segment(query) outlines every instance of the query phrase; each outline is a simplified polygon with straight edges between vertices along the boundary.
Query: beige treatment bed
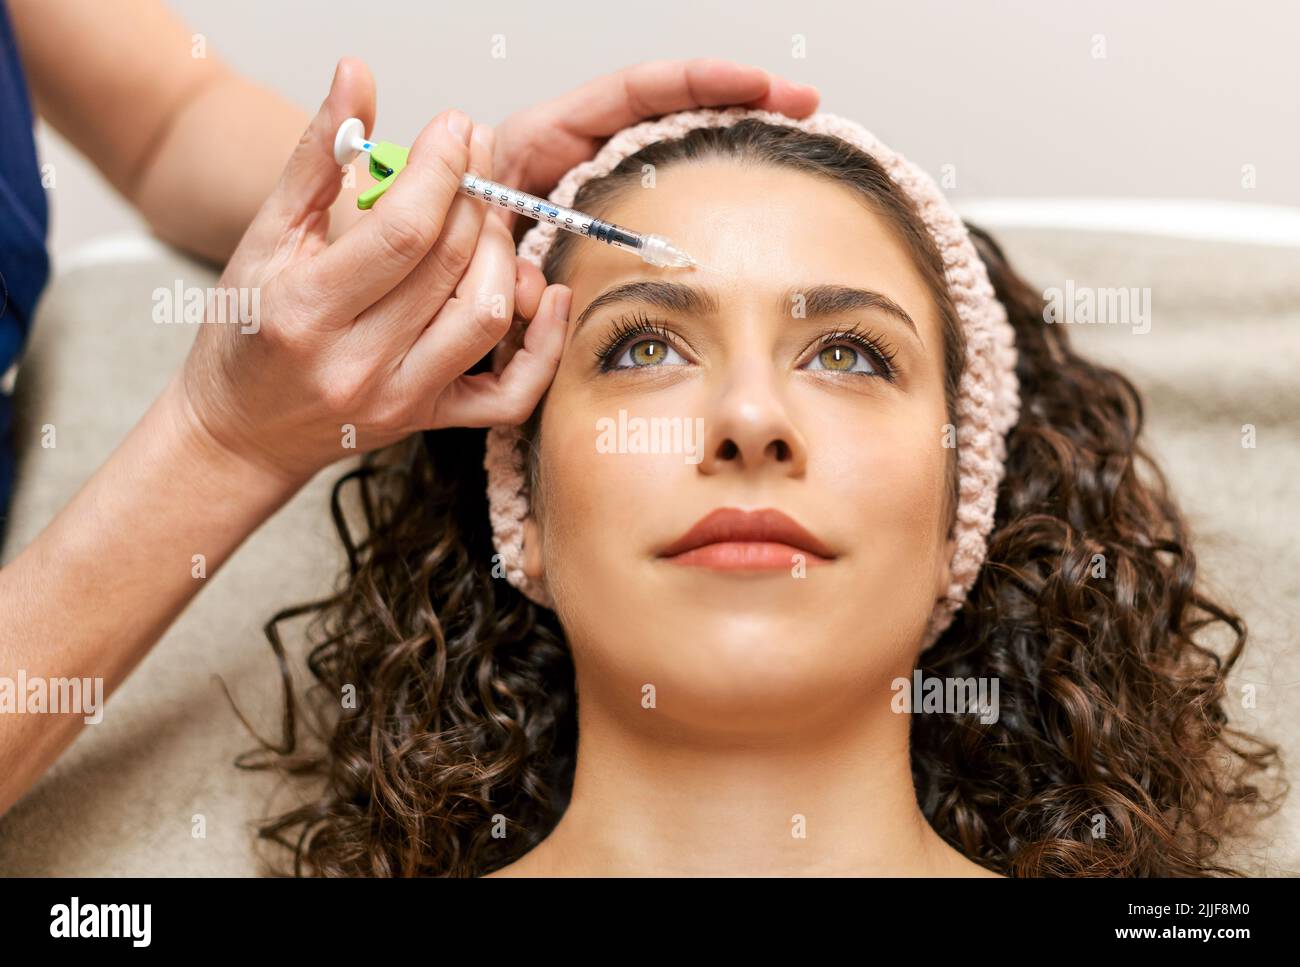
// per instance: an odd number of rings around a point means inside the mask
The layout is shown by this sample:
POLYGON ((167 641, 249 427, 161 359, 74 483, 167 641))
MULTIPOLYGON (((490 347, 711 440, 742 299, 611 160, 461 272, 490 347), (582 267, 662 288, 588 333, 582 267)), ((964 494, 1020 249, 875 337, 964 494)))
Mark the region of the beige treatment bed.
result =
MULTIPOLYGON (((1300 550, 1295 543, 1300 530, 1300 249, 1103 233, 990 226, 1025 273, 1044 288, 1072 279, 1076 285, 1151 287, 1151 332, 1140 335, 1123 326, 1073 326, 1077 345, 1129 373, 1145 393, 1149 409, 1148 437, 1167 469, 1197 534, 1202 570, 1251 625, 1252 643, 1233 683, 1258 683, 1258 708, 1232 710, 1236 720, 1280 743, 1288 763, 1300 759, 1300 550), (1256 426, 1257 447, 1242 448, 1242 424, 1256 426)), ((249 541, 201 594, 110 702, 101 724, 87 728, 29 794, 0 820, 0 873, 24 875, 256 875, 263 870, 251 822, 291 795, 272 775, 237 770, 232 760, 254 744, 231 711, 215 676, 227 681, 241 707, 267 736, 277 734, 280 707, 279 674, 260 627, 277 608, 309 599, 329 586, 342 560, 327 512, 328 490, 341 468, 327 470, 249 541), (192 836, 195 816, 203 816, 206 838, 192 836)), ((27 428, 4 560, 30 541, 126 433, 185 355, 194 328, 155 325, 148 316, 152 290, 183 277, 189 285, 214 285, 216 276, 169 253, 83 265, 60 272, 45 295, 17 387, 19 425, 27 428), (34 429, 50 422, 57 427, 57 447, 44 450, 34 429)), ((1300 804, 1293 796, 1256 841, 1240 845, 1236 861, 1252 870, 1292 876, 1300 869, 1300 804)), ((300 643, 290 638, 299 684, 307 681, 300 643)))

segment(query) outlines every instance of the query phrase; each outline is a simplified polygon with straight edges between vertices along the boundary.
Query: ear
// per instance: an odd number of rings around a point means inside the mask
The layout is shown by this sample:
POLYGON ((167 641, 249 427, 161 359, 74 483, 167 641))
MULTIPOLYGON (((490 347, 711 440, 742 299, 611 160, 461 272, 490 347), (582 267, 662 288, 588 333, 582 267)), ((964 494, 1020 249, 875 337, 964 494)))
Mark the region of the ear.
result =
POLYGON ((543 542, 541 530, 531 512, 524 518, 523 557, 523 566, 526 576, 535 581, 540 581, 544 578, 543 556, 543 542))

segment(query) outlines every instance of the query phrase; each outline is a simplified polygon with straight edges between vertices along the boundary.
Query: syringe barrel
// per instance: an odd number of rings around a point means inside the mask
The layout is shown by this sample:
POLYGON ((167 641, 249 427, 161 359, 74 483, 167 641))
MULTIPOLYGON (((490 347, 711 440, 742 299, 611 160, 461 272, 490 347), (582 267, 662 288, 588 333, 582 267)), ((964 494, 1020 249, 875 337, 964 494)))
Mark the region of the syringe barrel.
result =
POLYGON ((640 253, 644 237, 639 233, 634 232, 600 219, 594 219, 588 233, 591 238, 601 241, 616 247, 640 253))
POLYGON ((582 236, 637 254, 647 263, 658 266, 690 264, 682 261, 682 254, 663 236, 635 232, 571 208, 560 206, 534 195, 466 173, 462 180, 461 191, 466 195, 582 236))
POLYGON ((467 174, 462 178, 462 192, 469 196, 539 221, 549 223, 577 234, 587 235, 595 219, 575 210, 554 204, 540 197, 491 181, 467 174))
POLYGON ((637 252, 641 250, 643 236, 614 224, 501 184, 467 174, 462 181, 462 192, 466 195, 545 223, 553 224, 564 230, 600 241, 613 246, 637 252))

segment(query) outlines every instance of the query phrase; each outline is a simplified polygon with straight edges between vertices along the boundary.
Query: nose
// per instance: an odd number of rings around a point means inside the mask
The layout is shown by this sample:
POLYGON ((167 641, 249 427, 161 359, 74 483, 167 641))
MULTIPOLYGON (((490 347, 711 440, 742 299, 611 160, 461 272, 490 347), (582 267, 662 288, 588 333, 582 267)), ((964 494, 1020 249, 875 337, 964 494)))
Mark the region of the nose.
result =
POLYGON ((697 468, 699 472, 711 475, 737 470, 747 472, 767 471, 798 478, 805 473, 807 461, 806 441, 798 430, 778 387, 772 367, 769 363, 747 366, 745 372, 733 374, 718 399, 711 415, 705 422, 703 456, 697 468))

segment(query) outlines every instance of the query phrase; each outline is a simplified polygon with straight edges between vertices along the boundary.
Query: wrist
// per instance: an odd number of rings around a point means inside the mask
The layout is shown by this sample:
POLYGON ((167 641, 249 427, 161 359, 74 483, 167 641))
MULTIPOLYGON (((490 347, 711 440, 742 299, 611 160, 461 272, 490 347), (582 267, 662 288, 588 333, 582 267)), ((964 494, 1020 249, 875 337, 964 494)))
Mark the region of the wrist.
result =
POLYGON ((269 513, 288 501, 309 480, 311 475, 294 475, 235 451, 215 436, 195 410, 193 404, 185 390, 183 372, 178 372, 169 382, 155 405, 167 439, 184 465, 200 482, 200 490, 218 489, 227 499, 238 500, 253 509, 262 509, 269 513))

